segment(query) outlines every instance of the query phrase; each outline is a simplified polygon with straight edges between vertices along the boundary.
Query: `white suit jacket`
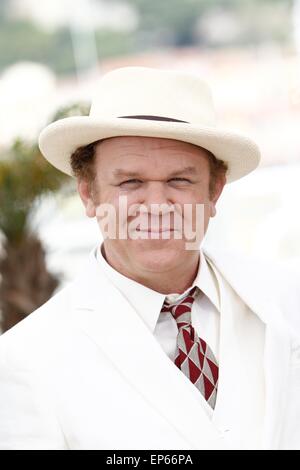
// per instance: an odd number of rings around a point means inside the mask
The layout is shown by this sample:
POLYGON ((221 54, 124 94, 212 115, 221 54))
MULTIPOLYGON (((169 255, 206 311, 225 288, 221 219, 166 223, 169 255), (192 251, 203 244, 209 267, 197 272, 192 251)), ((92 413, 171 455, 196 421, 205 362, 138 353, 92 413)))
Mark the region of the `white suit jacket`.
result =
POLYGON ((79 276, 41 307, 13 328, 0 337, 0 449, 243 449, 247 448, 288 449, 300 449, 300 351, 299 328, 300 302, 296 283, 284 290, 284 282, 271 279, 270 273, 259 266, 243 262, 239 257, 211 254, 205 249, 204 254, 218 277, 221 299, 220 372, 217 403, 211 420, 205 410, 202 396, 196 388, 168 357, 144 323, 118 290, 103 275, 92 253, 79 276))

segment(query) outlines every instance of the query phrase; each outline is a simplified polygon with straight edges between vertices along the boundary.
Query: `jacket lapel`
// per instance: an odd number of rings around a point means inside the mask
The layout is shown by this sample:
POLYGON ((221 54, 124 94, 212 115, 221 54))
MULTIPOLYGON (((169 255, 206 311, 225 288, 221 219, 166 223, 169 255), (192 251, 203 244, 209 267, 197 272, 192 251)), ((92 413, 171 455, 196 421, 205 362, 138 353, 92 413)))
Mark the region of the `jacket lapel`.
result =
POLYGON ((227 258, 221 255, 213 256, 205 249, 205 255, 215 268, 230 285, 242 300, 262 321, 265 325, 264 366, 265 390, 265 411, 263 427, 263 448, 271 449, 278 448, 282 423, 284 415, 287 392, 291 343, 290 334, 282 315, 270 293, 276 289, 276 285, 270 287, 269 272, 267 272, 264 280, 264 271, 257 265, 250 263, 242 263, 241 259, 234 256, 227 258))
POLYGON ((215 427, 204 410, 199 392, 184 374, 177 368, 163 351, 160 345, 141 319, 122 295, 104 276, 91 255, 83 274, 77 278, 73 287, 73 318, 77 323, 78 327, 86 333, 99 347, 104 355, 108 356, 116 369, 123 375, 125 380, 129 382, 159 414, 165 418, 179 435, 187 442, 188 448, 197 449, 216 449, 225 447, 223 436, 215 427))
POLYGON ((219 365, 219 379, 217 405, 213 417, 214 422, 224 427, 237 449, 252 449, 259 448, 261 444, 261 437, 264 408, 264 378, 263 361, 265 328, 263 323, 254 315, 217 271, 213 269, 217 279, 220 293, 220 342, 219 365))

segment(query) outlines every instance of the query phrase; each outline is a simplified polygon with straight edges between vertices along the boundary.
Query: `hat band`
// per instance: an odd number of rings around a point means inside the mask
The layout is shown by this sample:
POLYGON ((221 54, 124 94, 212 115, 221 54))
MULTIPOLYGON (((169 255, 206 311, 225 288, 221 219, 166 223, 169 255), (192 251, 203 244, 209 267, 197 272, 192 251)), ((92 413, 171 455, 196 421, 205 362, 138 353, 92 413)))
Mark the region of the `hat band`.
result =
POLYGON ((141 119, 151 120, 162 121, 169 121, 174 122, 189 123, 189 122, 181 120, 171 118, 167 117, 160 116, 144 115, 137 115, 133 116, 120 116, 117 118, 122 118, 141 119))

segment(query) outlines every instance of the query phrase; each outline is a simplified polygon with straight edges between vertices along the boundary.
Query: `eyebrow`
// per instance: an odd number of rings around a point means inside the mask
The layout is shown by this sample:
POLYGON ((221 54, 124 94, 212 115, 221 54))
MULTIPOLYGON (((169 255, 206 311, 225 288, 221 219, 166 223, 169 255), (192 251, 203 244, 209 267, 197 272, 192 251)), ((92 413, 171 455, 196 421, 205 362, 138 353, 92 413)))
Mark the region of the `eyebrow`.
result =
MULTIPOLYGON (((116 177, 132 177, 137 178, 135 177, 140 177, 141 175, 139 172, 131 171, 124 170, 119 168, 117 168, 113 170, 113 175, 116 177)), ((197 169, 193 166, 187 166, 170 174, 169 177, 172 177, 180 175, 194 175, 197 169)))

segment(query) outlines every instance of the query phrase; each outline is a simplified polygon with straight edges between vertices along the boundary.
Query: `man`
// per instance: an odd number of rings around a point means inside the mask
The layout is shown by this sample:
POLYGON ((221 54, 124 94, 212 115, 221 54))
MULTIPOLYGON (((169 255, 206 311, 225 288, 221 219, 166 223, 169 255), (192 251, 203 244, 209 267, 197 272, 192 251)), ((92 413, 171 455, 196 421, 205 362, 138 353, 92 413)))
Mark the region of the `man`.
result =
POLYGON ((104 241, 93 249, 80 275, 40 308, 0 338, 0 448, 9 449, 283 449, 300 447, 300 343, 295 320, 300 301, 295 290, 284 291, 284 284, 260 266, 221 252, 210 253, 202 247, 203 238, 225 184, 245 176, 259 163, 259 150, 255 143, 244 137, 216 127, 209 89, 199 77, 178 72, 139 67, 124 67, 108 73, 101 79, 88 117, 73 117, 57 121, 46 128, 40 136, 40 147, 45 157, 59 169, 77 178, 78 191, 89 217, 97 217, 104 241))

